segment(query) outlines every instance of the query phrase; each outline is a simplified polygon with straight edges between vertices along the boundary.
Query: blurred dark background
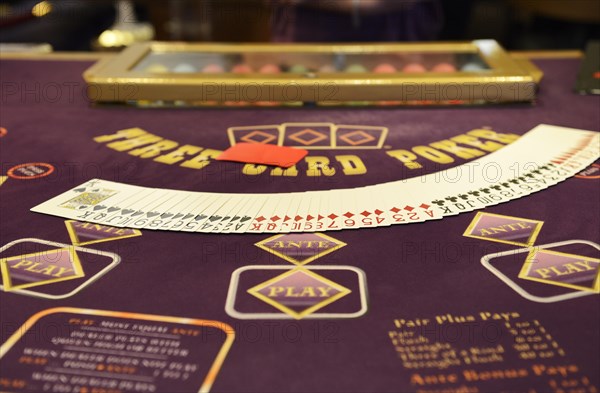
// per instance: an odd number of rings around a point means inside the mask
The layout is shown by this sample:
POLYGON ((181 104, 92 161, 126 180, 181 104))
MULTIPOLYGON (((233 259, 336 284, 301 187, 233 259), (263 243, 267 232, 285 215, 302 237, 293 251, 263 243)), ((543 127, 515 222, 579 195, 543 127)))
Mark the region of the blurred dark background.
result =
POLYGON ((82 51, 115 49, 131 42, 149 39, 171 41, 253 42, 276 41, 449 41, 488 38, 496 39, 508 50, 559 49, 583 49, 586 41, 600 38, 600 1, 596 0, 409 0, 280 0, 153 0, 119 1, 85 0, 39 1, 0 1, 0 42, 49 42, 56 51, 82 51), (97 40, 104 33, 103 39, 97 40))

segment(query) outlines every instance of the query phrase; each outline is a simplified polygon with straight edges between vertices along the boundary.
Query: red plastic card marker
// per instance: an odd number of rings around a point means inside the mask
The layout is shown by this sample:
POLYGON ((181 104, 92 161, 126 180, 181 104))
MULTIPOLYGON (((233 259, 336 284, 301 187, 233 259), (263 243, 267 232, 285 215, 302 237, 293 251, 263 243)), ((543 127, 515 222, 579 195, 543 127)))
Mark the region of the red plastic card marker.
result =
POLYGON ((216 160, 268 165, 286 168, 290 167, 294 165, 308 154, 308 150, 264 144, 238 143, 225 151, 216 158, 216 160))

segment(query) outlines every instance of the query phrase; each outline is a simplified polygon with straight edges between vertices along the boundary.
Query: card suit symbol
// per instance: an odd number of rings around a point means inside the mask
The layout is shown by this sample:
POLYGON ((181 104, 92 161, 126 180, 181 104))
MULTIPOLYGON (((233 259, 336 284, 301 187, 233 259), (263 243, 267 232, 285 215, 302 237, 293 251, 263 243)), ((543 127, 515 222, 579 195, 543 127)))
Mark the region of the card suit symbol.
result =
POLYGON ((270 218, 272 219, 269 219, 273 222, 276 222, 281 219, 281 218, 276 215, 270 218))
POLYGON ((234 216, 231 220, 232 222, 235 221, 239 220, 241 217, 239 216, 234 216))
POLYGON ((312 220, 316 217, 310 216, 312 215, 307 215, 307 217, 306 217, 308 221, 312 220))
POLYGON ((118 207, 111 207, 106 211, 110 213, 120 210, 120 208, 118 207))
POLYGON ((162 220, 163 219, 166 219, 172 216, 174 214, 170 213, 164 213, 160 216, 162 220))
POLYGON ((477 197, 481 194, 477 191, 470 191, 468 192, 471 196, 472 195, 476 197, 477 197))
POLYGON ((127 215, 135 211, 131 209, 123 209, 122 212, 122 214, 127 215))
POLYGON ((298 215, 293 219, 297 222, 299 221, 302 220, 302 217, 298 215))
POLYGON ((156 216, 160 214, 159 212, 148 212, 147 215, 147 217, 151 218, 156 216))
POLYGON ((240 222, 245 222, 251 219, 251 217, 247 216, 245 216, 241 218, 240 222))
POLYGON ((84 187, 80 188, 78 188, 73 190, 73 191, 78 193, 85 192, 86 190, 86 188, 84 187))
POLYGON ((397 213, 401 211, 399 208, 395 207, 391 209, 390 209, 393 213, 397 213))
POLYGON ((194 219, 195 221, 199 221, 203 220, 209 216, 202 214, 199 215, 196 215, 194 219))
POLYGON ((186 217, 183 217, 183 220, 186 220, 192 218, 194 215, 190 213, 189 213, 184 216, 186 217))
POLYGON ((439 206, 443 206, 445 203, 444 201, 440 200, 436 200, 431 202, 439 206))
POLYGON ((463 200, 468 200, 469 198, 469 196, 465 194, 460 194, 457 196, 463 200))
POLYGON ((494 185, 489 188, 491 188, 495 190, 500 191, 501 189, 502 188, 498 185, 494 185))
POLYGON ((106 208, 106 206, 102 205, 98 205, 93 208, 94 211, 98 211, 106 208))
POLYGON ((481 189, 480 190, 480 191, 486 194, 489 194, 490 192, 489 188, 483 188, 481 189))
POLYGON ((457 199, 459 198, 455 197, 446 197, 445 199, 453 203, 457 202, 457 199))
POLYGON ((323 219, 324 217, 322 215, 318 215, 317 221, 318 220, 319 221, 323 219))
POLYGON ((290 220, 292 218, 286 215, 284 219, 284 222, 286 222, 290 220))
POLYGON ((138 216, 144 214, 144 212, 142 211, 136 211, 136 212, 132 214, 132 217, 138 216))
POLYGON ((332 213, 333 214, 331 214, 327 217, 330 218, 332 220, 336 219, 337 217, 338 219, 338 216, 332 213))
POLYGON ((365 210, 366 211, 364 211, 360 214, 364 216, 365 217, 369 217, 367 216, 371 215, 371 213, 365 210))
POLYGON ((182 213, 177 213, 174 217, 173 215, 173 219, 177 219, 184 216, 183 215, 182 213))
POLYGON ((422 207, 421 208, 426 210, 430 208, 430 205, 424 203, 422 204, 418 207, 422 207))
POLYGON ((226 221, 231 219, 231 216, 227 216, 223 217, 222 221, 226 221))
POLYGON ((261 222, 265 220, 266 220, 266 218, 262 216, 260 216, 256 218, 256 221, 261 222))
POLYGON ((382 211, 378 209, 377 208, 374 212, 378 217, 380 215, 384 212, 382 211))
POLYGON ((345 212, 347 213, 343 214, 345 217, 350 218, 354 216, 354 214, 350 212, 345 212))
POLYGON ((213 216, 209 217, 209 221, 213 222, 216 221, 217 221, 223 218, 222 216, 216 215, 218 216, 213 216))
POLYGON ((82 205, 77 208, 80 210, 84 210, 88 208, 90 206, 86 205, 82 205))
POLYGON ((404 207, 404 211, 405 210, 410 212, 414 210, 415 209, 411 206, 408 205, 404 207))

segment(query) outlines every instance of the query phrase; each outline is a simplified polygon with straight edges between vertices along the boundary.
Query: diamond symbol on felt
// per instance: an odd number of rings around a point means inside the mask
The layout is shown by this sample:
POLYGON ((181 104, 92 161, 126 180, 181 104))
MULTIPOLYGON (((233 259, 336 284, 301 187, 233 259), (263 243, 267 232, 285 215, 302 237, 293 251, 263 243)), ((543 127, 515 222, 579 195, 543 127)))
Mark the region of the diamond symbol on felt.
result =
POLYGON ((367 211, 364 211, 360 214, 364 216, 365 217, 369 217, 367 216, 371 215, 371 213, 367 211))
POLYGON ((350 212, 345 212, 347 213, 343 214, 345 217, 350 218, 354 216, 354 214, 350 212))
POLYGON ((288 136, 288 138, 295 141, 303 145, 307 146, 312 145, 323 140, 327 139, 327 137, 320 133, 314 130, 310 129, 304 129, 288 136))
POLYGON ((389 210, 393 211, 391 212, 397 213, 401 211, 401 210, 395 207, 389 210))
POLYGON ((406 210, 410 212, 413 210, 414 210, 414 208, 408 205, 404 207, 404 210, 406 210))
POLYGON ((240 138, 243 141, 249 143, 262 144, 266 144, 276 139, 276 136, 273 135, 262 131, 256 130, 240 138))
POLYGON ((585 256, 553 251, 548 249, 543 249, 533 248, 529 253, 523 266, 519 274, 519 278, 570 288, 582 291, 590 291, 596 293, 600 293, 600 259, 585 256))
POLYGON ((380 215, 384 212, 378 209, 377 208, 374 212, 375 214, 379 216, 380 215))
POLYGON ((524 246, 529 246, 533 245, 544 222, 540 221, 524 218, 494 214, 483 212, 478 212, 465 232, 463 236, 498 242, 524 246))
POLYGON ((426 210, 430 208, 430 205, 428 205, 424 203, 422 204, 418 207, 422 207, 421 208, 426 210))
POLYGON ((261 222, 265 220, 266 220, 266 218, 262 216, 259 217, 258 218, 257 216, 256 221, 261 222))
POLYGON ((73 247, 22 255, 0 259, 0 265, 2 273, 2 278, 5 291, 10 291, 16 289, 22 289, 64 281, 79 278, 84 276, 78 256, 73 247))
POLYGON ((280 217, 276 216, 272 217, 271 216, 271 221, 274 222, 276 222, 281 219, 280 217))
POLYGON ((338 219, 338 216, 332 213, 333 214, 331 214, 327 217, 330 218, 332 220, 336 219, 337 217, 338 219))
POLYGON ((343 141, 353 146, 361 145, 375 140, 376 138, 362 130, 358 130, 343 135, 339 137, 343 141))
POLYGON ((276 255, 284 259, 289 262, 299 265, 303 265, 332 252, 346 245, 345 243, 326 235, 319 233, 293 233, 288 234, 276 235, 255 244, 257 247, 276 255))
POLYGON ((311 271, 299 268, 291 270, 248 290, 249 293, 269 304, 281 311, 299 320, 307 316, 349 294, 351 290, 311 271))
POLYGON ((109 241, 133 237, 142 235, 140 230, 128 228, 120 228, 71 220, 64 221, 72 243, 72 244, 78 246, 92 244, 109 241))

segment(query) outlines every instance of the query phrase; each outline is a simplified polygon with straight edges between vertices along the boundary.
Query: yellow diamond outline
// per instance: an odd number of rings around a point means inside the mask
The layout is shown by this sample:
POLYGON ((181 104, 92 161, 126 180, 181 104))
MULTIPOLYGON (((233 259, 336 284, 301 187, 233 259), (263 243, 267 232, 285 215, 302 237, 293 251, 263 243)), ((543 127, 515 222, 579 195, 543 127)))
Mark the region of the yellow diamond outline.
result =
POLYGON ((332 303, 349 294, 353 291, 328 279, 313 272, 309 269, 301 267, 295 267, 284 273, 255 286, 247 290, 247 292, 265 302, 296 319, 299 320, 332 303), (331 287, 339 291, 337 294, 314 305, 300 312, 297 312, 286 306, 260 293, 259 291, 280 280, 298 272, 302 272, 331 287))
POLYGON ((339 136, 339 140, 340 139, 345 142, 352 146, 359 146, 378 139, 363 130, 356 130, 339 136), (359 141, 353 141, 353 140, 349 138, 349 136, 355 134, 359 134, 365 137, 365 140, 359 141))
POLYGON ((317 259, 335 251, 347 245, 346 243, 322 233, 312 233, 312 234, 322 238, 333 242, 337 244, 337 245, 329 249, 319 252, 308 258, 302 261, 297 260, 292 257, 270 248, 264 245, 269 242, 285 236, 290 234, 281 234, 275 235, 259 242, 254 245, 289 262, 295 265, 299 266, 303 266, 317 259))
MULTIPOLYGON (((65 220, 65 225, 67 229, 70 238, 73 245, 78 246, 88 245, 92 244, 117 240, 134 237, 142 236, 142 232, 138 229, 126 228, 135 231, 131 234, 104 239, 92 240, 90 241, 80 242, 75 230, 71 224, 74 223, 87 223, 75 220, 65 220)), ((94 225, 99 225, 110 228, 123 229, 121 228, 115 227, 98 224, 89 223, 87 224, 94 225)))
POLYGON ((518 275, 519 278, 532 281, 583 291, 596 293, 600 293, 600 259, 588 257, 581 255, 567 253, 536 248, 532 248, 529 252, 518 275), (538 252, 541 252, 556 255, 575 257, 594 262, 599 264, 596 271, 596 276, 593 281, 593 285, 589 287, 567 283, 563 283, 551 280, 540 278, 532 277, 528 275, 535 263, 535 257, 538 252))
POLYGON ((260 130, 253 130, 253 131, 247 134, 242 137, 240 137, 240 140, 248 143, 261 144, 267 144, 272 141, 276 139, 277 139, 277 137, 260 130), (267 136, 267 138, 263 141, 262 142, 256 141, 248 137, 250 137, 256 134, 257 135, 267 136))
POLYGON ((479 211, 475 216, 463 234, 463 237, 467 237, 502 243, 527 247, 532 247, 539 234, 544 223, 544 221, 524 218, 520 217, 497 214, 479 211), (535 229, 531 233, 526 243, 522 242, 517 242, 508 240, 504 240, 481 236, 472 233, 482 217, 485 216, 492 216, 517 220, 530 222, 536 225, 535 229))
POLYGON ((38 286, 85 277, 85 275, 78 255, 74 247, 65 247, 56 249, 10 257, 0 259, 0 270, 2 274, 2 280, 5 292, 11 291, 15 289, 23 289, 38 286), (12 285, 12 281, 10 278, 10 271, 8 266, 8 262, 13 260, 26 258, 27 257, 38 256, 44 254, 63 252, 64 250, 68 251, 71 257, 75 274, 67 277, 51 279, 42 281, 37 281, 32 283, 28 283, 17 285, 12 285))
POLYGON ((306 128, 293 134, 286 136, 290 139, 305 146, 310 146, 314 144, 327 139, 328 137, 317 131, 310 128, 306 128), (312 140, 306 141, 298 137, 298 134, 308 133, 316 136, 312 140))

